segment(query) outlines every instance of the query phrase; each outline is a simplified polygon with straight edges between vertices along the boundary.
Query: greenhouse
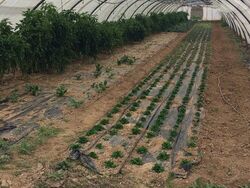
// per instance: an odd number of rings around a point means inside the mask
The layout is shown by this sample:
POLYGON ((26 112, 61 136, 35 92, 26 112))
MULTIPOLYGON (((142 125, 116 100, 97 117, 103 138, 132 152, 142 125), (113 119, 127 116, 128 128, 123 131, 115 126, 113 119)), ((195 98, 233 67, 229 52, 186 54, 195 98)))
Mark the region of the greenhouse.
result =
POLYGON ((250 188, 250 0, 83 0, 0 0, 0 187, 7 188, 93 187, 146 188, 155 187, 178 188, 250 188))

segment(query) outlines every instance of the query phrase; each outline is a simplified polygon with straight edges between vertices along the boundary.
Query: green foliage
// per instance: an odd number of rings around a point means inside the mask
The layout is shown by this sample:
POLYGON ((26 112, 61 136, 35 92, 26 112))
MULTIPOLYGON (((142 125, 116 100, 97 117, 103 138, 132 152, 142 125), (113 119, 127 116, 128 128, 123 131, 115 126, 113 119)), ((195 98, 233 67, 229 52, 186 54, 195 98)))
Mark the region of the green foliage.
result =
POLYGON ((56 164, 55 169, 58 170, 68 170, 70 167, 70 165, 68 161, 64 160, 65 161, 62 161, 56 164))
POLYGON ((96 146, 97 149, 103 149, 104 148, 102 144, 100 143, 99 142, 96 146))
POLYGON ((49 138, 54 137, 58 134, 60 130, 57 128, 50 126, 42 126, 44 127, 40 127, 38 130, 33 136, 27 137, 21 141, 21 142, 17 147, 19 153, 27 155, 32 153, 38 146, 44 144, 49 138))
MULTIPOLYGON (((69 10, 58 11, 56 7, 50 4, 43 3, 37 11, 29 9, 23 13, 23 18, 14 30, 7 20, 0 21, 0 79, 4 74, 20 70, 25 74, 40 72, 44 73, 53 72, 62 72, 72 59, 81 58, 84 56, 96 57, 97 54, 104 51, 109 52, 114 48, 128 42, 141 41, 149 34, 158 32, 165 31, 175 25, 183 22, 187 22, 187 14, 182 12, 163 14, 154 14, 147 16, 137 15, 136 18, 131 18, 127 20, 121 20, 114 22, 106 22, 98 23, 97 18, 84 13, 80 14, 69 10)), ((99 70, 96 76, 100 74, 99 70)))
POLYGON ((19 95, 17 90, 13 90, 10 94, 11 95, 7 98, 13 103, 16 103, 18 101, 19 95))
POLYGON ((59 97, 63 97, 67 91, 66 87, 63 85, 59 85, 56 89, 56 95, 59 97))
POLYGON ((101 93, 107 89, 108 88, 106 79, 105 81, 98 83, 94 83, 90 86, 93 88, 94 88, 97 93, 101 93))
POLYGON ((152 170, 157 173, 160 173, 164 171, 164 168, 161 164, 157 163, 152 167, 152 170))
POLYGON ((107 161, 105 161, 104 164, 105 168, 116 168, 117 166, 113 161, 109 160, 107 161))
POLYGON ((165 161, 169 159, 169 154, 168 154, 164 151, 162 151, 162 153, 161 151, 157 157, 157 159, 161 161, 165 161))
POLYGON ((131 65, 135 63, 135 57, 130 57, 126 55, 123 56, 119 59, 117 60, 117 64, 120 65, 122 64, 131 65))
POLYGON ((148 150, 145 146, 140 146, 142 147, 138 147, 136 151, 137 151, 138 154, 145 154, 149 151, 148 150))
POLYGON ((73 98, 70 98, 69 100, 69 104, 68 102, 69 106, 70 106, 74 108, 79 108, 83 103, 83 101, 79 101, 73 98))
POLYGON ((80 144, 76 143, 70 145, 70 149, 74 151, 77 150, 79 150, 81 148, 80 144))
POLYGON ((111 157, 116 159, 117 158, 122 158, 123 157, 123 153, 120 151, 114 151, 111 156, 111 157))
POLYGON ((34 84, 26 84, 25 86, 25 90, 28 94, 29 93, 34 96, 37 96, 41 90, 41 89, 38 85, 34 84))
POLYGON ((130 163, 134 165, 143 165, 143 162, 141 158, 134 158, 130 160, 130 163))
POLYGON ((81 137, 79 137, 78 142, 78 143, 83 144, 87 143, 88 142, 88 138, 83 136, 81 137))
POLYGON ((224 186, 218 185, 212 183, 206 182, 199 178, 188 188, 225 188, 224 186))
POLYGON ((132 129, 132 133, 133 135, 137 135, 141 133, 141 129, 137 127, 133 127, 132 129))
POLYGON ((94 159, 98 159, 98 157, 96 153, 95 152, 91 152, 87 155, 90 157, 94 159))
POLYGON ((2 151, 6 151, 8 149, 9 145, 7 141, 0 139, 0 150, 2 151))
POLYGON ((168 149, 166 150, 172 149, 172 145, 171 142, 167 141, 165 141, 162 145, 162 149, 165 149, 163 150, 168 149))
POLYGON ((99 65, 101 64, 96 64, 95 67, 94 75, 95 77, 96 78, 100 76, 102 72, 103 66, 99 65))

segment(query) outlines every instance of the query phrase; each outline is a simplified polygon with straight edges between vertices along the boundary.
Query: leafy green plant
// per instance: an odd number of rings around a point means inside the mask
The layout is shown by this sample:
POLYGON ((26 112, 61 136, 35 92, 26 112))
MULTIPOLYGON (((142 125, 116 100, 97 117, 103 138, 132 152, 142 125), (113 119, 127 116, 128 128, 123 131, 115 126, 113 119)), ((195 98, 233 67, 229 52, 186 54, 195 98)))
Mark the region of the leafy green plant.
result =
POLYGON ((160 173, 164 171, 164 168, 161 164, 157 163, 152 167, 152 170, 157 173, 160 173))
POLYGON ((107 89, 108 87, 106 79, 105 81, 98 83, 94 83, 90 86, 93 88, 94 88, 97 93, 101 93, 107 89))
POLYGON ((17 102, 19 97, 18 90, 13 90, 8 98, 12 103, 16 103, 17 102))
POLYGON ((162 149, 165 149, 163 150, 168 149, 166 150, 172 149, 172 143, 168 141, 165 141, 162 145, 162 149))
MULTIPOLYGON (((226 187, 219 185, 208 182, 206 182, 200 178, 196 179, 194 183, 190 186, 188 187, 191 188, 226 188, 226 187)), ((244 188, 249 188, 247 187, 241 187, 244 188)))
POLYGON ((25 90, 28 94, 29 93, 34 96, 37 96, 41 90, 41 89, 38 85, 32 84, 26 84, 25 86, 25 90))
POLYGON ((133 127, 132 129, 132 133, 133 135, 137 135, 141 133, 141 129, 137 127, 133 127))
POLYGON ((136 158, 131 159, 130 162, 131 164, 136 165, 143 165, 143 162, 141 158, 136 157, 136 158))
POLYGON ((66 87, 63 85, 59 85, 56 89, 56 95, 59 97, 63 97, 67 91, 66 87))
POLYGON ((68 170, 70 167, 70 165, 68 161, 64 160, 65 161, 62 161, 56 164, 55 169, 58 170, 68 170))
POLYGON ((97 149, 103 149, 104 148, 102 144, 100 143, 99 142, 96 146, 97 149))
POLYGON ((109 160, 107 161, 105 161, 104 164, 105 168, 116 168, 117 166, 113 161, 109 160))
POLYGON ((81 148, 80 144, 76 143, 70 145, 70 149, 73 151, 81 149, 81 148))
POLYGON ((117 60, 117 64, 120 65, 122 64, 131 65, 135 63, 135 57, 132 57, 125 55, 123 56, 119 59, 117 60))
POLYGON ((117 158, 122 158, 123 157, 123 153, 120 151, 114 151, 111 156, 111 157, 116 159, 117 158))
POLYGON ((94 75, 95 77, 96 78, 100 76, 102 72, 103 66, 99 65, 101 64, 96 64, 95 67, 94 75))
POLYGON ((68 102, 69 106, 70 106, 74 108, 79 108, 83 103, 83 101, 79 101, 73 98, 70 98, 69 100, 69 104, 68 102))
POLYGON ((80 138, 79 136, 78 143, 83 144, 87 143, 88 142, 88 138, 87 138, 83 136, 81 136, 80 138))
POLYGON ((91 152, 87 155, 90 157, 94 159, 98 159, 98 157, 96 153, 95 152, 91 152))
POLYGON ((138 147, 136 151, 137 151, 138 154, 145 154, 149 151, 148 150, 145 146, 140 146, 142 147, 138 147))
POLYGON ((169 159, 169 154, 168 154, 164 151, 162 151, 162 153, 161 151, 157 157, 157 159, 161 161, 165 161, 169 159))
POLYGON ((116 135, 117 135, 118 131, 117 129, 111 129, 109 132, 109 133, 111 136, 116 135))

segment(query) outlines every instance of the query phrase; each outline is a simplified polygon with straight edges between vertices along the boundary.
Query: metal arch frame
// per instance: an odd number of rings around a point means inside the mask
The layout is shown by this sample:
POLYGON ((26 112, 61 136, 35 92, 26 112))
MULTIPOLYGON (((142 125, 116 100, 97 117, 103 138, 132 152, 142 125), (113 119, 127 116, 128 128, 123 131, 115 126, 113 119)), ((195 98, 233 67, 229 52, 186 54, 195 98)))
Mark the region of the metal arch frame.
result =
POLYGON ((82 13, 80 12, 94 0, 89 0, 86 4, 82 4, 84 5, 80 7, 77 11, 78 13, 82 13))
MULTIPOLYGON (((245 22, 242 22, 241 18, 232 10, 230 9, 228 5, 224 4, 221 0, 216 0, 218 1, 225 6, 227 10, 230 10, 230 13, 233 14, 234 19, 238 21, 237 22, 239 26, 243 33, 244 37, 242 35, 242 38, 245 38, 247 41, 250 40, 250 34, 244 23, 245 22), (246 35, 247 32, 248 38, 246 35)), ((242 15, 242 12, 238 12, 241 13, 238 15, 242 15)), ((232 8, 234 7, 235 9, 234 5, 232 8)), ((245 16, 244 17, 245 19, 245 16)))
POLYGON ((124 0, 122 1, 118 4, 118 5, 114 7, 112 11, 111 11, 106 19, 107 22, 108 20, 114 11, 122 4, 128 0, 124 0))
MULTIPOLYGON (((236 30, 241 37, 247 41, 247 44, 250 37, 249 31, 247 29, 244 24, 238 16, 237 14, 225 4, 220 0, 216 0, 220 5, 220 7, 222 7, 228 11, 228 13, 230 16, 233 22, 235 22, 237 21, 237 25, 236 22, 235 24, 238 29, 238 31, 236 30), (246 34, 247 32, 248 36, 247 38, 246 34)), ((240 13, 241 15, 241 12, 240 13)))
POLYGON ((131 18, 134 16, 138 9, 139 9, 146 3, 150 2, 150 0, 146 0, 146 1, 141 4, 141 5, 137 7, 130 17, 131 18))
MULTIPOLYGON (((177 9, 183 5, 178 6, 180 5, 174 4, 173 5, 169 10, 169 12, 173 12, 177 10, 179 10, 177 9)), ((167 9, 165 9, 164 12, 165 13, 167 9)))
POLYGON ((242 37, 242 28, 240 27, 238 22, 237 19, 234 18, 234 14, 233 16, 231 12, 233 12, 224 5, 226 4, 221 3, 223 2, 218 1, 217 2, 222 9, 224 9, 225 12, 229 20, 234 26, 236 28, 234 28, 236 33, 240 36, 242 37), (237 25, 236 23, 237 20, 237 25))
POLYGON ((95 9, 91 11, 90 15, 93 15, 96 10, 101 6, 109 0, 105 0, 103 1, 99 4, 99 5, 94 8, 95 9))
POLYGON ((159 2, 157 1, 159 0, 154 0, 154 1, 144 8, 140 14, 144 14, 145 11, 152 5, 159 2))
POLYGON ((167 3, 166 5, 165 3, 155 9, 154 12, 158 13, 162 12, 160 11, 162 10, 167 6, 171 6, 171 3, 167 3))
POLYGON ((152 11, 153 13, 155 9, 159 8, 159 6, 161 6, 165 3, 163 1, 159 1, 158 3, 151 8, 149 10, 146 14, 148 16, 152 11))
POLYGON ((41 4, 45 2, 45 0, 42 0, 40 1, 34 6, 32 10, 36 10, 41 4))
POLYGON ((70 9, 71 10, 72 10, 79 4, 84 0, 80 0, 74 4, 70 9))
POLYGON ((141 0, 136 0, 130 4, 124 11, 121 15, 119 19, 120 21, 122 18, 128 10, 129 9, 136 3, 140 1, 141 0))
POLYGON ((168 6, 164 6, 157 12, 164 12, 172 7, 174 7, 174 4, 168 4, 168 6))
POLYGON ((237 6, 233 5, 233 3, 229 0, 224 0, 227 1, 230 5, 231 3, 231 7, 232 5, 235 9, 239 10, 238 11, 248 22, 250 25, 250 19, 249 21, 248 17, 245 16, 245 15, 237 6))

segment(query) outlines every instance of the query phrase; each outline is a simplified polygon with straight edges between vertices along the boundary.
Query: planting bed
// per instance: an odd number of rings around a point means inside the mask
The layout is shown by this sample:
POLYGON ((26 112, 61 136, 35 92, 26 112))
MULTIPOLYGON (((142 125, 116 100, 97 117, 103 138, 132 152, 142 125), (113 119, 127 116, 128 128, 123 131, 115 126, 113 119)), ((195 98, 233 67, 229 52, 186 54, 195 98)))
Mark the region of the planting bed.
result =
POLYGON ((202 112, 203 98, 203 94, 207 69, 207 59, 209 52, 210 31, 211 29, 209 24, 197 24, 173 53, 167 57, 156 67, 120 101, 98 122, 90 129, 81 135, 76 142, 70 146, 71 153, 70 154, 71 158, 80 160, 84 166, 98 173, 105 174, 132 173, 140 177, 149 178, 158 177, 160 172, 162 177, 166 177, 166 174, 172 171, 179 175, 184 175, 189 170, 190 166, 196 162, 193 157, 182 156, 182 150, 186 147, 195 147, 195 136, 202 112))

